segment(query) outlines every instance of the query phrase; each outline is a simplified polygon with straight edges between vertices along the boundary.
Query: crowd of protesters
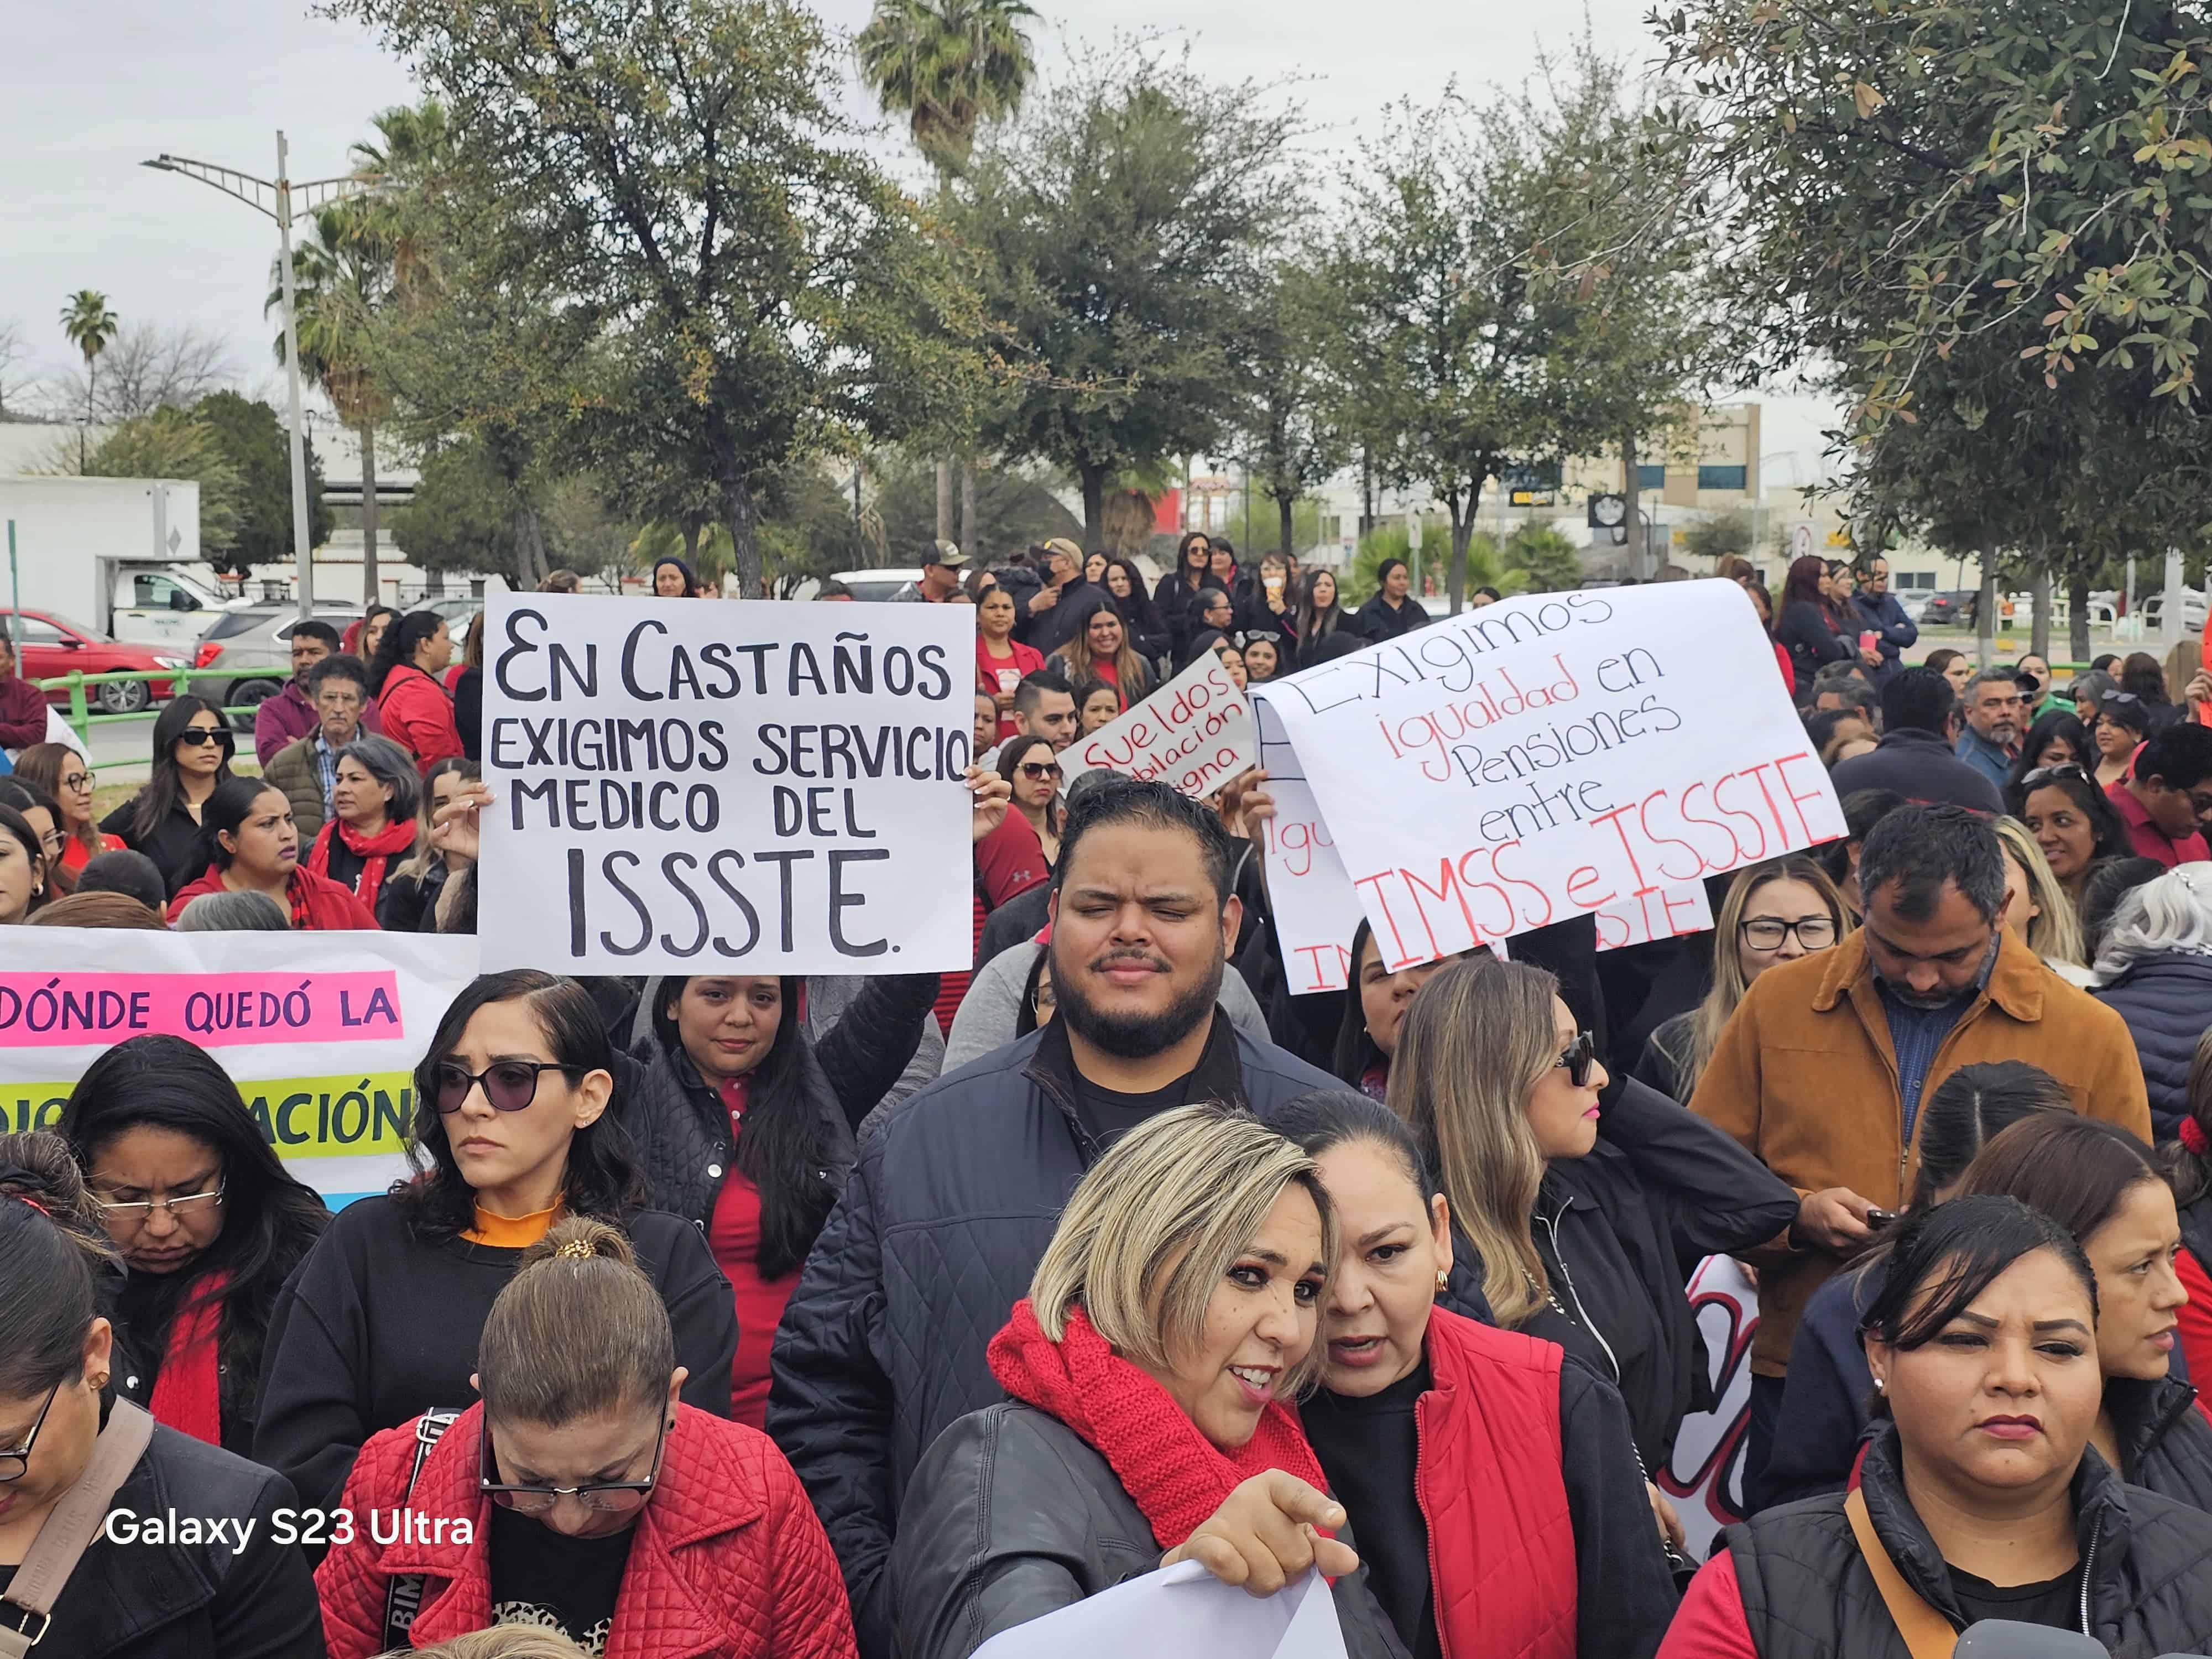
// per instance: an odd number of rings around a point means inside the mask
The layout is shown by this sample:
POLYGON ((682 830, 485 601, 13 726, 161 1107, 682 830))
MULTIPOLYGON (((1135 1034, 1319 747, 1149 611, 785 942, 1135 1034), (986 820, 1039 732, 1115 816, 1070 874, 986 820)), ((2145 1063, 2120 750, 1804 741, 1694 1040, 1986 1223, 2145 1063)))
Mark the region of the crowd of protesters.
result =
MULTIPOLYGON (((428 1032, 411 1083, 410 1178, 333 1213, 276 1153, 221 1065, 182 1037, 134 1037, 86 1069, 56 1117, 0 1142, 0 1633, 52 1632, 51 1651, 154 1659, 385 1654, 965 1657, 1002 1632, 1177 1562, 1261 1596, 1318 1570, 1350 1656, 1893 1656, 1990 1617, 2079 1631, 2128 1659, 2212 1647, 2212 1423, 2189 1379, 2212 1352, 2212 732, 2127 665, 2058 690, 2040 659, 2001 671, 1902 663, 1915 638, 1876 560, 1853 571, 1799 560, 1777 605, 1743 581, 1845 809, 1844 838, 1713 879, 1711 932, 1601 954, 1587 916, 1447 960, 1393 969, 1361 922, 1342 992, 1293 992, 1258 844, 1274 805, 1257 773, 1205 801, 1099 771, 1066 778, 1063 752, 1206 652, 1249 684, 1425 623, 1400 562, 1349 611, 1331 574, 1193 533, 1152 593, 1133 565, 1058 542, 991 573, 933 542, 902 601, 975 605, 975 958, 958 974, 571 980, 530 970, 480 976, 428 1032), (1759 1310, 1744 1435, 1729 1453, 1744 1514, 1699 1563, 1662 1483, 1686 1419, 1720 1403, 1687 1277, 1713 1255, 1756 1270, 1759 1310), (87 1531, 52 1565, 89 1486, 104 1510, 200 1516, 193 1533, 87 1531)), ((27 748, 0 812, 0 924, 465 932, 474 927, 482 625, 453 655, 442 619, 380 612, 350 641, 306 633, 246 777, 220 710, 181 696, 156 721, 152 781, 95 827, 89 770, 65 744, 27 748)), ((714 591, 665 559, 656 597, 714 591)))

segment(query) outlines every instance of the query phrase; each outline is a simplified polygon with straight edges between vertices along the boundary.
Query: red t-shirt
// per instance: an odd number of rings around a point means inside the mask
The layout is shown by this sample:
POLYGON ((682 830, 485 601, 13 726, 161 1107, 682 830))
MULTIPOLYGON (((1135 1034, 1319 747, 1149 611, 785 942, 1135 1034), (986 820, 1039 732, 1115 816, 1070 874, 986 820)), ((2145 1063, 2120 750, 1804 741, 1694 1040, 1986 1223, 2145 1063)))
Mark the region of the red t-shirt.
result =
POLYGON ((975 860, 984 902, 994 910, 1008 900, 1048 879, 1050 873, 1036 830, 1018 809, 1010 808, 998 828, 975 847, 975 860))
MULTIPOLYGON (((763 1428, 769 1384, 769 1352, 786 1304, 798 1281, 797 1270, 775 1279, 763 1279, 757 1268, 762 1201, 756 1184, 733 1164, 725 1174, 710 1216, 707 1236, 711 1253, 732 1286, 739 1335, 732 1370, 732 1419, 757 1429, 763 1428)), ((720 1091, 729 1111, 733 1138, 740 1134, 748 1079, 741 1078, 723 1082, 720 1091)))
POLYGON ((2178 841, 2168 837, 2156 823, 2123 778, 2108 786, 2106 793, 2128 830, 2133 852, 2139 856, 2152 859, 2170 870, 2183 863, 2212 860, 2204 835, 2197 832, 2178 841))
POLYGON ((1107 684, 1119 688, 1118 673, 1118 665, 1115 661, 1103 658, 1094 658, 1091 664, 1091 671, 1095 677, 1107 684))
MULTIPOLYGON (((2212 1278, 2192 1251, 2185 1247, 2175 1260, 2175 1272, 2191 1300, 2176 1312, 2179 1322, 2178 1334, 2191 1377, 2212 1377, 2212 1278)), ((2197 1401, 2197 1408, 2212 1420, 2212 1405, 2202 1391, 2197 1401)))
MULTIPOLYGON (((1032 647, 1009 639, 1007 642, 1010 656, 998 657, 990 654, 987 642, 979 631, 976 640, 976 690, 994 696, 1001 690, 1012 690, 1022 677, 1042 670, 1045 666, 1043 656, 1032 647)), ((1000 711, 997 736, 1001 742, 1016 735, 1012 710, 1009 708, 1000 711)))

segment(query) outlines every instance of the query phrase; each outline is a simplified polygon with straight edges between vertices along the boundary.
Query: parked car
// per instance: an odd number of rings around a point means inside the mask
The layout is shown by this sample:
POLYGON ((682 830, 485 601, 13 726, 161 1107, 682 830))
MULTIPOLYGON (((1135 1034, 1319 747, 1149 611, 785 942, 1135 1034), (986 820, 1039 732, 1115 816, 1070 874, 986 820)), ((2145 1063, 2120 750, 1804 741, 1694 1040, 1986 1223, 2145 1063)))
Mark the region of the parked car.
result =
POLYGON ((1928 625, 1961 624, 1972 625, 1978 617, 1979 590, 1957 590, 1936 592, 1929 598, 1921 615, 1921 622, 1928 625))
POLYGON ((402 607, 406 610, 427 610, 445 618, 458 650, 460 640, 475 616, 485 608, 485 598, 464 594, 426 599, 415 606, 402 607))
MULTIPOLYGON (((187 668, 190 659, 177 649, 108 639, 88 626, 58 613, 24 609, 21 619, 21 657, 18 672, 33 682, 63 676, 75 671, 88 674, 187 668)), ((104 713, 124 714, 141 712, 174 694, 175 682, 164 680, 115 682, 86 688, 88 701, 104 713)), ((66 689, 52 689, 46 695, 50 704, 66 706, 70 699, 66 689)), ((0 610, 0 628, 15 635, 15 613, 0 610)))
POLYGON ((907 584, 919 580, 921 574, 919 568, 869 568, 836 573, 832 579, 846 586, 855 601, 888 601, 907 584))
MULTIPOLYGON (((289 645, 292 630, 300 619, 296 605, 261 606, 224 613, 200 636, 187 690, 221 706, 250 709, 280 692, 291 676, 289 645)), ((323 608, 319 605, 315 616, 341 633, 362 615, 359 606, 323 608)), ((253 716, 250 713, 233 717, 240 730, 251 730, 253 716)))

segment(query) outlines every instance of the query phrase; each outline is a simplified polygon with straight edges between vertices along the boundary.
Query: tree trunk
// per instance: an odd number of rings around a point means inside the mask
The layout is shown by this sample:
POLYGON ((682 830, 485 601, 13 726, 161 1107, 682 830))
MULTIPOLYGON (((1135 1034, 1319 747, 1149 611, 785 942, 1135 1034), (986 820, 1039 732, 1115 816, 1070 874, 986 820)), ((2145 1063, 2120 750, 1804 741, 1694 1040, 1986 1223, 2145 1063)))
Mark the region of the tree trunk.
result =
POLYGON ((1626 515, 1623 524, 1627 538, 1626 544, 1635 575, 1647 580, 1650 573, 1645 568, 1650 539, 1643 529, 1640 501, 1638 447, 1637 435, 1631 434, 1622 439, 1623 492, 1626 500, 1626 515))
POLYGON ((960 530, 958 543, 963 551, 972 562, 979 556, 975 544, 977 509, 975 468, 971 458, 963 461, 960 489, 960 530))
POLYGON ((1480 481, 1473 483, 1462 510, 1462 496, 1455 488, 1444 493, 1450 518, 1450 550, 1447 587, 1449 613, 1455 617, 1462 611, 1465 590, 1468 547, 1480 500, 1480 481))
POLYGON ((1364 446, 1361 453, 1362 491, 1362 513, 1355 543, 1367 533, 1373 523, 1376 513, 1374 477, 1370 456, 1364 446))
POLYGON ((365 607, 380 600, 377 495, 374 422, 364 421, 361 426, 363 550, 363 602, 365 607))
POLYGON ((426 578, 425 598, 444 597, 445 589, 445 574, 442 567, 433 566, 427 568, 426 578))
POLYGON ((2052 582, 2047 568, 2039 567, 2033 578, 2031 586, 2034 611, 2032 627, 2031 648, 2035 654, 2049 662, 2051 630, 2050 619, 2052 593, 2052 582))
POLYGON ((952 461, 949 457, 939 457, 936 463, 936 537, 942 541, 952 538, 954 525, 954 490, 952 461))
POLYGON ((738 585, 738 598, 745 601, 761 597, 762 557, 756 534, 758 518, 757 505, 744 477, 732 466, 722 483, 726 526, 732 542, 732 562, 738 585))
POLYGON ((1103 502, 1105 468, 1084 463, 1078 469, 1082 489, 1086 548, 1104 546, 1103 502))
POLYGON ((516 517, 518 558, 522 578, 527 590, 538 591, 550 571, 550 562, 544 550, 541 520, 534 509, 526 506, 518 509, 516 517))
POLYGON ((1286 556, 1291 554, 1292 549, 1294 502, 1289 498, 1278 498, 1279 525, 1279 550, 1286 556))
POLYGON ((684 550, 685 562, 696 572, 697 568, 698 548, 704 526, 699 520, 688 518, 679 526, 684 550))
POLYGON ((1985 548, 1981 553, 1982 577, 1977 616, 1978 665, 1987 668, 1994 659, 1994 642, 2000 603, 1997 576, 1998 555, 1994 549, 1985 548))
POLYGON ((2069 659, 2075 663, 2087 663, 2091 656, 2089 605, 2090 580, 2087 573, 2078 571, 2069 576, 2068 586, 2069 605, 2069 659))

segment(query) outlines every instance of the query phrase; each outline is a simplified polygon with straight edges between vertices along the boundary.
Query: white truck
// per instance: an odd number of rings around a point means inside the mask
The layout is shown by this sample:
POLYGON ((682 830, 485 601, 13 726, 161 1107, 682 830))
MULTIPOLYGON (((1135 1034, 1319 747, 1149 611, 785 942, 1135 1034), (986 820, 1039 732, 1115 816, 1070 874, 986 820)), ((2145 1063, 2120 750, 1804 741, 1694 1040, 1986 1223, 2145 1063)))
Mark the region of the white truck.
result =
POLYGON ((181 568, 200 559, 199 485, 192 481, 100 477, 0 476, 0 556, 5 556, 9 526, 13 527, 13 570, 0 563, 0 608, 58 613, 120 641, 190 646, 229 603, 217 592, 181 568))

